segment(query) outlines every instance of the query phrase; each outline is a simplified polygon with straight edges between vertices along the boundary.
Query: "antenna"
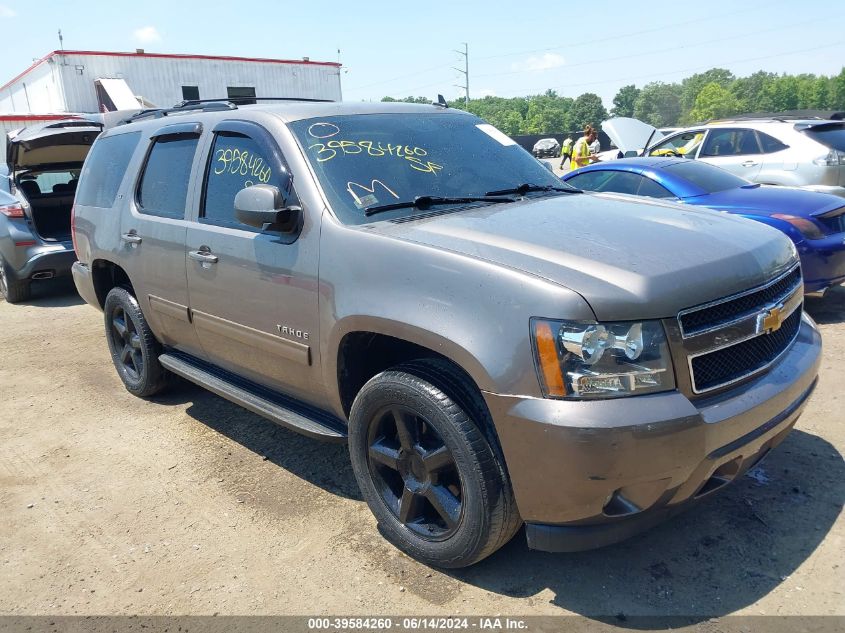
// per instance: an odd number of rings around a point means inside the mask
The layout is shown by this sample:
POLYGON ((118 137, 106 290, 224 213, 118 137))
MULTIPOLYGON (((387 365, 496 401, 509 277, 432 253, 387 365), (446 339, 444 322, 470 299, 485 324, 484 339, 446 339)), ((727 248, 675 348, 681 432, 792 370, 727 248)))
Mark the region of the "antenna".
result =
POLYGON ((453 51, 464 57, 465 61, 464 69, 457 68, 453 67, 453 69, 465 76, 465 82, 463 86, 457 84, 456 87, 463 88, 465 92, 465 105, 468 106, 469 98, 469 75, 468 62, 469 58, 468 53, 468 43, 463 43, 464 47, 464 51, 456 50, 453 51))
POLYGON ((58 37, 60 45, 60 50, 64 51, 63 50, 63 38, 61 29, 58 29, 58 37))

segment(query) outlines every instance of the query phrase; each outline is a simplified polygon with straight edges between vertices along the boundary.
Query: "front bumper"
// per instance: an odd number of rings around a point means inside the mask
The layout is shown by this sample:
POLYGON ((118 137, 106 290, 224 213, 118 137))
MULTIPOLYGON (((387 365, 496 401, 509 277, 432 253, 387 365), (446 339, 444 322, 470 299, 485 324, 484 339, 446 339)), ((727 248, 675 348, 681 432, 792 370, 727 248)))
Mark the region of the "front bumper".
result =
POLYGON ((817 240, 805 240, 796 245, 801 260, 802 274, 804 278, 805 293, 816 293, 821 292, 831 286, 841 284, 845 279, 845 233, 837 233, 817 240))
POLYGON ((821 336, 808 316, 802 322, 796 342, 768 372, 727 392, 694 401, 677 392, 598 401, 569 401, 484 394, 500 439, 520 514, 527 524, 529 547, 550 551, 573 551, 595 548, 622 540, 655 524, 741 476, 787 436, 815 387, 821 352, 821 336))

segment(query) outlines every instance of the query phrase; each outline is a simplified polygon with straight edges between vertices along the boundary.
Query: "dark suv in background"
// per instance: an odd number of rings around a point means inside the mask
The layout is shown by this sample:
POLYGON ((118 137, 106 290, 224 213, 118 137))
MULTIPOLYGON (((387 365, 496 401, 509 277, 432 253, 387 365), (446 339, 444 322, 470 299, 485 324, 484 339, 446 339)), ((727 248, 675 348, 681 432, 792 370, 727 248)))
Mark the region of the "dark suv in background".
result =
POLYGON ((32 281, 70 275, 70 267, 76 259, 71 238, 71 215, 78 178, 89 149, 102 130, 101 124, 81 119, 67 119, 24 128, 9 133, 7 137, 6 168, 0 176, 0 189, 6 189, 15 199, 0 200, 0 292, 9 303, 28 300, 32 281))

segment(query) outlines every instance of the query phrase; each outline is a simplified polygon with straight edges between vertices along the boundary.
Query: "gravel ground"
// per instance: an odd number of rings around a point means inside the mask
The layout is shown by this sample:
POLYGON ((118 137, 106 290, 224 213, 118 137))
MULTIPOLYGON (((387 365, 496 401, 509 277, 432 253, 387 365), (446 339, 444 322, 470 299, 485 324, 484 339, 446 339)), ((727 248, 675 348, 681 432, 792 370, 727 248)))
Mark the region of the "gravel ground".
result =
POLYGON ((826 344, 819 388, 791 436, 748 477, 678 518, 628 542, 593 552, 553 555, 528 551, 522 532, 505 548, 472 569, 449 573, 432 570, 400 554, 381 537, 355 486, 345 448, 305 439, 187 383, 154 401, 137 400, 123 389, 108 357, 100 313, 82 303, 70 284, 55 282, 43 286, 27 305, 0 305, 0 614, 406 614, 625 615, 824 614, 845 615, 845 525, 840 517, 845 496, 843 364, 845 357, 845 288, 839 287, 822 300, 808 300, 808 311, 820 322, 826 344))

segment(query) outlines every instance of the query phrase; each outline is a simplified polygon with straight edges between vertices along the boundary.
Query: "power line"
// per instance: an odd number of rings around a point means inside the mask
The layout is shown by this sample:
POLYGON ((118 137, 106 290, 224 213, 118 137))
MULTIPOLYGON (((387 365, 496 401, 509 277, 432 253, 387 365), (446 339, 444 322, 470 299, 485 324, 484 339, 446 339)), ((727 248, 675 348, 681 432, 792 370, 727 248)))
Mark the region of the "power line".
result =
MULTIPOLYGON (((613 40, 625 39, 656 32, 661 32, 672 28, 689 25, 716 19, 724 20, 724 18, 753 11, 757 11, 763 8, 769 9, 773 3, 771 2, 765 2, 750 8, 746 8, 728 13, 723 13, 716 15, 679 22, 652 28, 605 37, 604 39, 613 40)), ((595 37, 578 42, 555 47, 551 47, 480 57, 475 60, 499 59, 499 58, 573 48, 590 44, 595 44, 595 37)))
MULTIPOLYGON (((607 38, 616 40, 629 38, 674 28, 716 19, 722 19, 747 12, 758 11, 762 7, 768 8, 772 6, 771 2, 764 3, 732 12, 684 21, 653 28, 611 36, 607 38)), ((443 64, 422 70, 403 74, 389 79, 381 80, 353 88, 346 88, 347 92, 353 92, 417 76, 437 70, 449 68, 448 64, 443 64)), ((474 58, 476 61, 509 57, 527 54, 572 48, 595 43, 593 38, 585 41, 554 47, 521 51, 474 58)), ((423 87, 437 85, 442 82, 434 82, 423 87)), ((418 87, 413 90, 418 90, 422 87, 418 87)))
MULTIPOLYGON (((689 44, 684 46, 675 46, 663 49, 654 50, 597 59, 592 59, 582 62, 564 65, 566 69, 574 68, 621 60, 625 60, 676 51, 682 49, 698 47, 753 36, 786 29, 790 29, 812 23, 818 23, 818 18, 802 22, 789 24, 756 31, 743 33, 689 44)), ((518 74, 523 74, 525 70, 517 70, 477 75, 476 78, 480 78, 518 74)), ((829 16, 834 19, 840 16, 829 16)))
MULTIPOLYGON (((553 87, 554 90, 566 88, 598 85, 640 79, 653 79, 656 77, 663 77, 687 72, 691 72, 729 65, 773 59, 790 55, 815 51, 842 45, 845 44, 845 40, 820 46, 796 50, 788 51, 774 55, 763 56, 738 60, 709 63, 705 65, 687 68, 664 73, 622 77, 618 78, 591 82, 580 82, 572 84, 561 85, 553 87)), ((512 94, 519 91, 509 91, 505 94, 512 94)))

